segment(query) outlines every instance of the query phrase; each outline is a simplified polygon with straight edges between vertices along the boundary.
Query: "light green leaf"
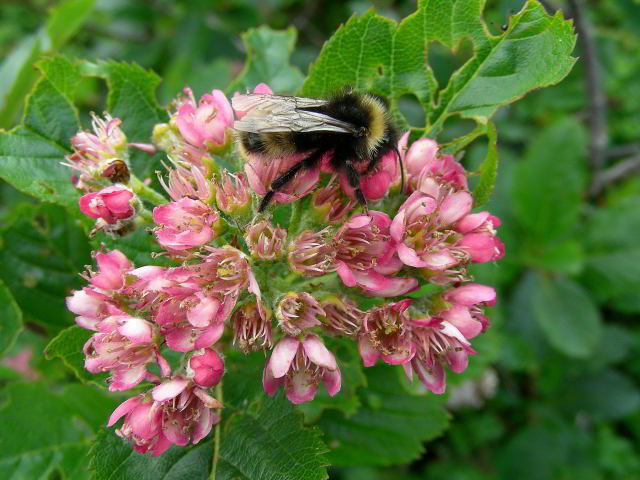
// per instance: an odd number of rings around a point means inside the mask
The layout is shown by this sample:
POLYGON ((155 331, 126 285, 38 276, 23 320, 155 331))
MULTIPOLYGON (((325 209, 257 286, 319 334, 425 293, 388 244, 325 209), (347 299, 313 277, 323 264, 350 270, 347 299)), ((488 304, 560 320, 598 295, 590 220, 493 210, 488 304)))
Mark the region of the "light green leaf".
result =
POLYGON ((227 87, 226 91, 229 95, 237 91, 244 93, 247 89, 252 90, 258 83, 267 83, 276 94, 292 94, 302 85, 303 75, 297 68, 290 65, 290 57, 294 49, 297 36, 295 28, 291 27, 283 31, 277 31, 264 26, 254 29, 250 29, 242 36, 246 51, 247 57, 244 69, 234 81, 227 87))
POLYGON ((0 437, 0 479, 24 479, 51 478, 56 475, 69 480, 88 480, 91 476, 87 467, 88 461, 87 454, 96 431, 103 425, 116 404, 113 398, 93 388, 77 384, 69 385, 53 394, 44 383, 28 383, 15 382, 8 385, 4 392, 7 396, 7 400, 0 411, 0 423, 3 428, 3 433, 0 437))
POLYGON ((484 161, 480 166, 477 171, 479 175, 479 180, 473 192, 474 202, 474 207, 479 207, 485 204, 489 199, 496 183, 498 163, 497 140, 497 133, 494 124, 488 121, 487 128, 488 142, 489 140, 487 155, 484 161))
POLYGON ((331 464, 339 466, 358 465, 388 465, 406 463, 420 457, 424 450, 423 443, 440 435, 448 427, 449 415, 443 407, 443 398, 434 395, 416 396, 407 394, 393 368, 387 365, 366 369, 368 387, 358 390, 362 405, 356 414, 347 419, 339 411, 329 410, 324 412, 318 424, 325 433, 325 441, 331 450, 328 455, 331 464))
POLYGON ((84 22, 93 8, 96 0, 67 0, 61 2, 51 10, 47 23, 35 34, 25 38, 8 57, 0 67, 0 127, 6 128, 11 127, 22 104, 23 100, 38 78, 38 73, 33 67, 38 57, 42 54, 50 53, 59 49, 74 35, 84 22))
POLYGON ((76 204, 76 193, 71 181, 71 170, 59 164, 70 151, 69 139, 78 129, 77 111, 70 101, 79 80, 79 72, 77 66, 63 57, 57 56, 41 60, 36 66, 42 75, 27 100, 23 124, 10 132, 0 131, 0 177, 23 192, 43 200, 69 206, 76 204))
POLYGON ((568 279, 558 278, 550 279, 537 277, 536 287, 532 293, 532 303, 534 316, 544 332, 551 345, 568 356, 584 358, 591 354, 599 340, 601 332, 601 322, 600 313, 587 292, 579 285, 568 279))
POLYGON ((12 217, 4 228, 0 230, 0 277, 9 289, 22 310, 26 320, 35 322, 54 332, 73 323, 73 315, 67 311, 64 298, 75 288, 80 288, 84 282, 78 275, 91 260, 89 244, 82 229, 75 225, 62 208, 48 204, 35 205, 22 205, 15 209, 12 217))
POLYGON ((531 90, 559 82, 569 72, 575 61, 570 55, 574 47, 575 39, 571 24, 563 20, 561 12, 552 17, 548 16, 537 1, 529 1, 519 13, 511 17, 508 30, 498 37, 490 35, 482 18, 484 0, 460 1, 419 0, 417 11, 398 24, 371 11, 361 16, 354 16, 332 36, 324 46, 317 60, 311 67, 300 94, 306 96, 327 96, 345 85, 382 94, 389 99, 401 126, 407 126, 396 109, 396 102, 402 95, 414 95, 424 107, 426 122, 425 132, 433 136, 439 131, 447 118, 455 113, 485 124, 499 106, 512 102, 531 90), (430 42, 438 42, 451 49, 456 49, 464 38, 473 41, 475 55, 453 74, 447 87, 439 92, 437 82, 427 61, 430 42))
MULTIPOLYGON (((120 118, 123 122, 120 126, 126 135, 129 142, 150 143, 152 130, 155 124, 169 121, 167 112, 160 107, 157 101, 156 90, 161 80, 154 72, 146 70, 135 64, 120 63, 112 61, 93 63, 86 61, 81 64, 82 74, 89 76, 96 76, 106 80, 108 88, 107 104, 105 109, 114 117, 120 118)), ((130 149, 130 158, 133 170, 142 179, 153 175, 154 171, 160 167, 160 160, 164 154, 159 153, 153 156, 135 149, 130 149)))
POLYGON ((532 267, 546 271, 574 275, 580 273, 584 267, 585 257, 582 244, 574 240, 566 240, 568 241, 541 246, 532 246, 530 251, 526 250, 522 255, 522 262, 532 267))
POLYGON ((585 160, 587 140, 584 128, 577 120, 567 119, 551 125, 538 135, 529 146, 524 159, 515 169, 511 194, 513 206, 519 222, 526 230, 532 242, 546 244, 553 240, 565 238, 576 226, 581 207, 582 195, 586 185, 586 165, 585 160))
POLYGON ((22 317, 22 313, 18 305, 11 294, 9 290, 2 280, 0 280, 0 358, 12 346, 23 327, 22 317))
POLYGON ((96 375, 90 373, 85 370, 84 365, 85 356, 83 350, 84 345, 94 332, 82 328, 78 326, 72 326, 62 331, 47 344, 44 353, 46 358, 50 360, 56 358, 60 358, 65 365, 71 370, 78 379, 84 383, 93 385, 102 388, 106 388, 104 381, 106 374, 96 375))

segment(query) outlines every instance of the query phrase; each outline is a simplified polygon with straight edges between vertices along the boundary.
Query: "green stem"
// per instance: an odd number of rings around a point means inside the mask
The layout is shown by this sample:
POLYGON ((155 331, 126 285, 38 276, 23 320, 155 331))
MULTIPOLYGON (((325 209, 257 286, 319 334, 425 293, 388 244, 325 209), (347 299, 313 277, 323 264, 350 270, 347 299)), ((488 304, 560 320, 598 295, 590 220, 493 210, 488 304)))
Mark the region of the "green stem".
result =
MULTIPOLYGON (((214 444, 211 474, 210 472, 209 480, 216 480, 217 466, 219 461, 220 453, 220 439, 221 419, 215 426, 214 440, 214 444)), ((222 403, 223 403, 223 394, 222 381, 221 379, 216 388, 216 399, 222 403)))
POLYGON ((294 235, 299 227, 302 216, 302 201, 299 200, 292 203, 292 211, 288 228, 288 233, 290 237, 294 235))
POLYGON ((156 191, 145 184, 139 179, 135 175, 131 175, 129 185, 135 194, 142 199, 147 201, 155 205, 166 204, 167 202, 166 198, 162 195, 156 191))

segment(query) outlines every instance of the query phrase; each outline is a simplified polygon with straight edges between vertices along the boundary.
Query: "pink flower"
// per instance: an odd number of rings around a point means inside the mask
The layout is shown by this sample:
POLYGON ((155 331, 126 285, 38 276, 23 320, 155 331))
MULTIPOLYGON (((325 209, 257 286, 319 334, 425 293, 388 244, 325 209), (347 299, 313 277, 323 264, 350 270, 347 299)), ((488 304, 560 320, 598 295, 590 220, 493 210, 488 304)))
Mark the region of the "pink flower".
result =
POLYGON ((125 285, 125 274, 133 269, 133 265, 125 255, 118 250, 113 250, 108 253, 104 253, 100 252, 95 255, 99 270, 98 274, 92 274, 89 280, 94 287, 104 290, 119 290, 125 285))
POLYGON ((266 364, 263 374, 263 384, 265 392, 270 396, 275 395, 280 386, 284 384, 285 393, 292 403, 297 404, 312 400, 315 396, 317 382, 322 380, 329 395, 333 396, 339 392, 341 384, 341 376, 334 356, 324 345, 321 339, 315 335, 307 335, 303 341, 290 337, 285 337, 276 345, 270 358, 266 364))
POLYGON ((223 145, 227 142, 230 130, 233 125, 233 111, 228 100, 221 90, 213 90, 212 94, 206 94, 202 96, 197 106, 192 91, 188 88, 184 89, 187 98, 180 106, 175 120, 181 135, 192 145, 200 148, 204 147, 208 148, 223 145))
MULTIPOLYGON (((264 83, 259 83, 254 89, 252 93, 257 94, 263 94, 272 95, 273 93, 272 89, 268 85, 264 83)), ((236 119, 240 120, 242 118, 246 115, 247 111, 241 111, 234 108, 236 119)), ((235 92, 233 96, 236 97, 242 94, 238 93, 240 92, 235 92)))
POLYGON ((308 277, 316 277, 321 276, 334 270, 334 264, 336 252, 331 240, 331 236, 332 232, 328 227, 318 232, 306 230, 297 236, 289 246, 288 262, 291 270, 301 275, 308 277))
POLYGON ((447 321, 459 330, 467 339, 471 339, 488 328, 489 324, 488 318, 484 314, 484 307, 495 305, 496 293, 494 288, 478 284, 467 284, 462 286, 445 291, 442 295, 442 299, 451 306, 447 309, 436 313, 437 317, 447 321))
POLYGON ((446 385, 446 374, 443 367, 443 363, 447 363, 454 373, 460 373, 466 369, 468 364, 468 355, 475 353, 465 336, 451 323, 434 318, 423 318, 411 322, 413 328, 411 332, 413 342, 416 348, 416 352, 410 364, 404 364, 405 374, 411 379, 412 371, 416 372, 422 384, 433 393, 440 394, 444 393, 446 385))
POLYGON ((270 349, 272 346, 272 333, 271 314, 259 300, 256 302, 249 302, 244 304, 233 313, 231 321, 234 331, 234 337, 233 344, 237 346, 243 352, 248 353, 263 349, 270 349))
POLYGON ((229 173, 225 168, 220 175, 220 183, 217 187, 216 192, 216 204, 220 210, 228 214, 237 214, 248 211, 251 204, 251 197, 248 191, 249 186, 245 175, 241 172, 234 174, 229 173))
POLYGON ((109 391, 123 391, 131 388, 149 376, 145 365, 151 362, 157 362, 165 375, 170 374, 170 367, 163 357, 158 354, 153 339, 155 334, 153 325, 145 320, 125 315, 109 316, 98 324, 99 333, 94 334, 86 343, 84 347, 85 358, 85 368, 92 373, 111 371, 109 391))
MULTIPOLYGON (((272 182, 306 157, 307 153, 299 153, 276 159, 267 159, 262 156, 249 154, 244 168, 250 188, 259 195, 264 196, 271 188, 272 182)), ((274 201, 279 204, 286 204, 296 201, 310 193, 315 187, 320 177, 320 166, 310 169, 302 169, 282 188, 274 193, 274 201)))
POLYGON ((353 198, 351 198, 345 194, 340 186, 331 179, 326 187, 322 187, 315 190, 312 196, 312 205, 315 216, 323 223, 332 224, 336 224, 343 223, 345 219, 356 206, 358 202, 353 198))
MULTIPOLYGON (((372 171, 361 176, 360 187, 365 198, 374 201, 381 199, 387 192, 398 175, 396 152, 392 151, 382 157, 378 165, 372 171)), ((341 175, 340 180, 340 186, 343 191, 352 198, 355 198, 355 190, 349 184, 346 175, 341 175)))
MULTIPOLYGON (((409 178, 417 177, 426 166, 431 165, 436 159, 439 146, 435 140, 427 138, 422 138, 412 143, 412 144, 404 157, 404 161, 409 178)), ((406 132, 402 139, 404 140, 405 146, 410 132, 406 132)))
POLYGON ((214 189, 210 182, 205 178, 201 170, 193 164, 188 169, 176 163, 176 169, 167 168, 168 172, 168 185, 159 173, 157 178, 165 190, 175 202, 185 197, 188 197, 193 200, 197 199, 204 203, 208 203, 213 199, 214 189))
POLYGON ((355 337, 359 330, 364 319, 366 313, 358 309, 356 303, 348 297, 344 295, 329 295, 320 302, 320 306, 324 311, 324 317, 320 318, 323 328, 330 333, 337 336, 355 337))
POLYGON ((496 217, 491 215, 486 211, 474 214, 470 214, 459 220, 455 226, 455 230, 465 235, 458 245, 467 250, 470 255, 473 262, 480 263, 491 261, 496 261, 503 257, 504 253, 504 245, 497 236, 496 229, 500 224, 500 220, 496 217))
POLYGON ((249 250, 254 258, 262 260, 268 260, 272 261, 278 259, 282 254, 286 240, 287 235, 287 231, 278 227, 274 227, 269 221, 263 220, 249 227, 245 235, 245 240, 249 250))
POLYGON ((80 198, 78 203, 82 212, 89 217, 96 219, 101 218, 109 224, 114 224, 121 219, 127 219, 133 216, 135 212, 131 204, 134 194, 124 187, 118 186, 111 186, 104 188, 96 193, 87 193, 80 198))
POLYGON ((304 331, 321 324, 318 316, 324 316, 325 313, 318 302, 313 296, 305 292, 289 292, 281 299, 276 308, 275 315, 278 322, 278 326, 286 333, 293 336, 301 334, 304 331))
POLYGON ((412 359, 416 351, 415 346, 412 342, 409 330, 409 321, 404 312, 411 304, 411 300, 406 299, 399 302, 387 304, 380 307, 376 307, 366 312, 358 338, 358 348, 365 367, 373 366, 380 357, 385 363, 393 365, 405 364, 412 359))
POLYGON ((153 211, 153 220, 158 226, 155 231, 157 241, 166 249, 176 251, 184 250, 204 245, 216 237, 219 226, 219 214, 216 210, 200 201, 185 197, 177 201, 155 207, 153 211))
POLYGON ((195 353, 189 360, 187 372, 197 385, 203 387, 212 387, 219 383, 224 371, 224 364, 222 359, 218 353, 214 350, 208 348, 195 353))
POLYGON ((211 410, 222 408, 222 404, 203 390, 182 377, 175 377, 155 387, 150 393, 131 398, 115 409, 109 419, 108 426, 112 426, 124 415, 124 423, 116 432, 119 436, 130 441, 134 449, 140 453, 151 452, 153 457, 162 454, 173 444, 184 446, 189 443, 196 444, 206 436, 220 419, 219 415, 211 410))

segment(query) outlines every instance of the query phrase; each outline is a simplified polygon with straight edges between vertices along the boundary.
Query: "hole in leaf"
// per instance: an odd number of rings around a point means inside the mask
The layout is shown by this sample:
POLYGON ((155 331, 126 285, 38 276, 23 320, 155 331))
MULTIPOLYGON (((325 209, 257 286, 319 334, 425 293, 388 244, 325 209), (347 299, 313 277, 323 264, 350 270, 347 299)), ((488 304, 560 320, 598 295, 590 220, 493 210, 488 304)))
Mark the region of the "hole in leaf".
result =
POLYGON ((449 81, 451 75, 473 56, 474 52, 472 42, 465 38, 460 43, 454 53, 439 42, 432 42, 428 44, 428 62, 431 67, 436 78, 440 89, 445 88, 449 81))
POLYGON ((397 108, 407 120, 412 127, 422 128, 425 124, 425 117, 423 108, 414 94, 406 94, 399 97, 396 102, 397 108))
POLYGON ((457 116, 453 116, 446 119, 444 123, 442 132, 439 135, 437 139, 438 143, 445 143, 450 142, 455 139, 466 135, 475 129, 476 125, 475 121, 468 119, 464 119, 457 116))

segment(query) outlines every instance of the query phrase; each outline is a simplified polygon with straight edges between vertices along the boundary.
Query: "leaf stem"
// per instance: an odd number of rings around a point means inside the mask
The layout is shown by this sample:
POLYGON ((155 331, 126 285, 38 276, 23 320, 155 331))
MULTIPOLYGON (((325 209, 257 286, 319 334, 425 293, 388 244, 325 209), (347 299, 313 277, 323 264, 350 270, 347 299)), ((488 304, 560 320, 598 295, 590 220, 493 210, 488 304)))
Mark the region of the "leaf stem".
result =
POLYGON ((131 175, 129 185, 135 194, 142 199, 147 201, 155 205, 166 204, 167 202, 166 198, 155 190, 148 186, 134 175, 131 175))
MULTIPOLYGON (((219 461, 220 453, 221 420, 215 425, 214 440, 214 444, 211 474, 210 472, 209 480, 216 480, 217 470, 217 466, 219 461)), ((215 388, 216 395, 216 399, 222 403, 223 403, 223 396, 222 379, 215 388)))

